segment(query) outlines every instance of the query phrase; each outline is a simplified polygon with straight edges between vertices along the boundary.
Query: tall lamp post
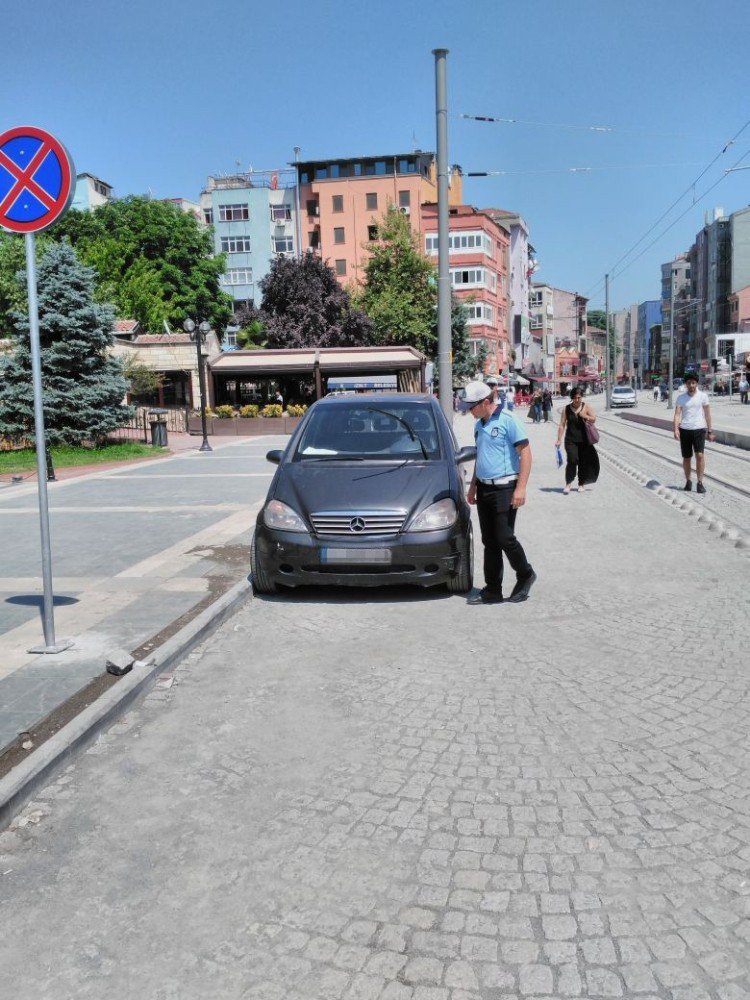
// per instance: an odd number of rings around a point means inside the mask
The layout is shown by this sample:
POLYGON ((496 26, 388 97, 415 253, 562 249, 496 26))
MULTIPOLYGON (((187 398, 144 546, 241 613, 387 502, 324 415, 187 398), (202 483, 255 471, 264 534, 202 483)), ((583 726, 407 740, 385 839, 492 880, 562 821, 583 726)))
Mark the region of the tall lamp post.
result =
POLYGON ((213 450, 208 441, 207 436, 206 409, 206 396, 204 362, 202 347, 211 328, 209 323, 204 320, 198 326, 190 317, 183 322, 183 328, 189 335, 196 345, 200 396, 200 403, 201 421, 203 441, 199 449, 200 452, 209 452, 213 450))

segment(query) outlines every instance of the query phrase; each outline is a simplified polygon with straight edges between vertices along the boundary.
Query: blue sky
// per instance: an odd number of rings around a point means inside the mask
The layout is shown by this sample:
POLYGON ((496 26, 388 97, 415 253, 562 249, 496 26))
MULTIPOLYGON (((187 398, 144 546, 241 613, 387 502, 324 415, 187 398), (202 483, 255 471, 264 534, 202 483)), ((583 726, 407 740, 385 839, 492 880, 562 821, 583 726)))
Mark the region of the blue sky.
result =
MULTIPOLYGON (((304 159, 435 149, 433 47, 448 47, 449 158, 467 171, 510 171, 506 176, 466 180, 464 200, 478 206, 499 206, 520 212, 528 222, 541 265, 537 279, 592 296, 591 307, 603 305, 603 275, 632 246, 750 118, 748 72, 742 49, 750 32, 750 3, 740 0, 530 0, 526 3, 386 0, 289 0, 285 3, 178 0, 36 1, 32 15, 18 2, 3 17, 4 49, 0 131, 21 123, 46 127, 67 144, 78 170, 95 174, 113 185, 118 196, 151 191, 155 197, 180 196, 196 200, 208 174, 275 167, 290 161, 298 144, 304 159), (482 124, 458 118, 462 113, 585 126, 613 126, 612 132, 542 126, 482 124), (590 173, 568 173, 567 167, 605 167, 590 173)), ((750 171, 722 174, 750 150, 750 125, 696 186, 696 196, 723 177, 706 199, 684 199, 639 250, 685 208, 688 213, 632 265, 615 272, 610 299, 612 309, 659 295, 659 264, 690 245, 707 209, 735 210, 750 203, 750 171)))

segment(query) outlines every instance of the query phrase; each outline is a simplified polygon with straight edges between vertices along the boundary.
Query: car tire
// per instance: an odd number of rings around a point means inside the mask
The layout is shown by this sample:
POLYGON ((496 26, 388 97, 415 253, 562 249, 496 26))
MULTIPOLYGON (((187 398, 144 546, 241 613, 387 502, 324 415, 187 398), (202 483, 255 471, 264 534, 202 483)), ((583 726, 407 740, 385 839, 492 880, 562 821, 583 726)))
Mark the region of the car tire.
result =
POLYGON ((468 593, 473 587, 473 535, 471 525, 467 534, 466 542, 462 551, 456 573, 447 580, 446 584, 447 588, 450 593, 462 594, 468 593))
POLYGON ((256 594, 273 594, 277 593, 277 585, 273 582, 264 569, 258 555, 256 539, 254 535, 251 550, 251 574, 253 590, 256 594))

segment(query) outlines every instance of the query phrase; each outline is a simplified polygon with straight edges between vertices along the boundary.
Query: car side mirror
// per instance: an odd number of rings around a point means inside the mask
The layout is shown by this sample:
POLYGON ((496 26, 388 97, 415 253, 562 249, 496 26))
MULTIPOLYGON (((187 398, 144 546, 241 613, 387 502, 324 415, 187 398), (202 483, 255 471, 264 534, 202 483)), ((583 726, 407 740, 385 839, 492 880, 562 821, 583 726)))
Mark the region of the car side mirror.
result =
POLYGON ((458 450, 455 455, 455 460, 458 465, 466 462, 472 461, 476 459, 476 447, 472 446, 466 446, 458 450))
POLYGON ((283 450, 272 450, 266 453, 266 460, 274 464, 279 465, 283 456, 283 450))

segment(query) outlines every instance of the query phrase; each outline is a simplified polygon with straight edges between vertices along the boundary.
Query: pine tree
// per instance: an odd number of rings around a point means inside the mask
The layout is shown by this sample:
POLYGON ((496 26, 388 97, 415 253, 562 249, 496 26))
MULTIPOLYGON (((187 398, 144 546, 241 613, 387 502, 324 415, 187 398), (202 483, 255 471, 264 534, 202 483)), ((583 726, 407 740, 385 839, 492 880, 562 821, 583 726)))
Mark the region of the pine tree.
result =
MULTIPOLYGON (((132 414, 131 408, 121 404, 127 388, 120 362, 107 354, 113 342, 112 329, 115 314, 111 306, 94 303, 94 271, 79 262, 68 240, 50 246, 43 255, 38 268, 38 301, 45 427, 49 444, 102 443, 110 433, 122 425, 132 414)), ((32 437, 34 427, 33 394, 28 316, 16 312, 14 316, 17 334, 13 352, 0 361, 0 433, 17 440, 32 437)))

